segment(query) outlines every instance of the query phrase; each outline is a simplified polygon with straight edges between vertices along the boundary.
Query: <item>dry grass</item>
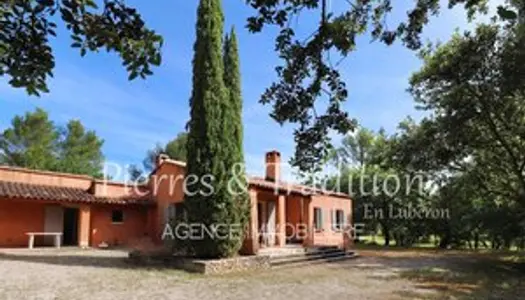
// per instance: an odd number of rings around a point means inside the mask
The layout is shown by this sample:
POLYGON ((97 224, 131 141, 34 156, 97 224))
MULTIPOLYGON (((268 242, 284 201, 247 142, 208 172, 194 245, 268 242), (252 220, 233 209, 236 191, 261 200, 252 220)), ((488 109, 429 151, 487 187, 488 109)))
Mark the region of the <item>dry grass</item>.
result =
POLYGON ((468 256, 456 254, 454 257, 449 257, 449 264, 440 268, 434 267, 427 267, 420 269, 407 270, 401 273, 402 277, 416 283, 416 287, 438 291, 436 298, 443 299, 523 299, 525 292, 525 270, 524 266, 521 262, 523 258, 515 256, 509 259, 509 256, 504 254, 472 254, 468 256))

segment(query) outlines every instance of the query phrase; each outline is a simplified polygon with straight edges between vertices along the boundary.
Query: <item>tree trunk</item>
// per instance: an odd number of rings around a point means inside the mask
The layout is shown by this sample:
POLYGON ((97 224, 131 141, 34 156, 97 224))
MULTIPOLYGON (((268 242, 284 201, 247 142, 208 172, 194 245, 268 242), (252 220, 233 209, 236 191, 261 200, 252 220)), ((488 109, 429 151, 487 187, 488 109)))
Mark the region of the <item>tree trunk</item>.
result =
POLYGON ((390 244, 390 234, 389 227, 384 224, 381 224, 382 228, 382 231, 385 239, 384 244, 384 246, 388 247, 390 244))
POLYGON ((439 244, 439 248, 443 249, 447 249, 450 244, 450 236, 448 233, 441 237, 439 244))

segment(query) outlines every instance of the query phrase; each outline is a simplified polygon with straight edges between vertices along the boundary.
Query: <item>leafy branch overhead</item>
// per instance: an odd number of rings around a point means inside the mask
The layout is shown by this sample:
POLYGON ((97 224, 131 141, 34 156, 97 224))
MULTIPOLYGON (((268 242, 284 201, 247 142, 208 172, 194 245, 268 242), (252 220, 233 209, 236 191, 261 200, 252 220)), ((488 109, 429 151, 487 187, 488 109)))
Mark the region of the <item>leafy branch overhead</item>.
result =
POLYGON ((13 0, 1 2, 0 7, 0 76, 6 75, 10 77, 9 83, 14 87, 26 89, 29 94, 38 95, 43 92, 49 92, 47 81, 48 76, 53 76, 55 61, 49 38, 56 36, 57 26, 55 14, 59 17, 71 35, 72 42, 71 47, 79 49, 82 57, 89 51, 95 52, 101 49, 119 54, 131 80, 139 76, 143 78, 152 74, 151 66, 158 66, 161 62, 161 55, 162 37, 146 27, 145 23, 136 9, 128 7, 122 0, 105 0, 101 8, 92 0, 13 0))
MULTIPOLYGON (((252 32, 260 32, 269 26, 277 27, 279 32, 275 40, 275 49, 284 63, 276 68, 278 79, 265 92, 261 98, 260 103, 273 105, 272 117, 281 124, 288 122, 298 124, 295 134, 297 145, 295 156, 291 163, 303 170, 311 170, 322 161, 324 156, 329 153, 328 149, 329 143, 328 134, 331 129, 343 134, 355 128, 355 123, 341 107, 348 95, 347 87, 339 71, 339 63, 356 48, 356 38, 370 32, 372 40, 378 40, 390 46, 398 39, 408 48, 414 50, 422 47, 421 34, 430 17, 440 12, 440 0, 414 0, 414 7, 407 12, 407 20, 393 24, 388 24, 387 19, 393 8, 391 0, 355 0, 337 1, 338 9, 335 13, 331 8, 329 0, 246 0, 256 12, 248 21, 247 27, 252 32), (300 14, 317 15, 318 24, 312 32, 301 35, 295 32, 293 25, 298 23, 300 14), (318 102, 322 99, 327 99, 329 103, 322 105, 318 102), (327 107, 323 113, 318 113, 319 107, 327 107), (333 62, 331 57, 339 59, 333 62)), ((487 0, 449 0, 448 4, 449 8, 462 4, 466 10, 469 19, 480 13, 487 12, 487 0)), ((513 10, 517 5, 499 6, 498 13, 499 17, 505 20, 514 20, 519 15, 513 10)))

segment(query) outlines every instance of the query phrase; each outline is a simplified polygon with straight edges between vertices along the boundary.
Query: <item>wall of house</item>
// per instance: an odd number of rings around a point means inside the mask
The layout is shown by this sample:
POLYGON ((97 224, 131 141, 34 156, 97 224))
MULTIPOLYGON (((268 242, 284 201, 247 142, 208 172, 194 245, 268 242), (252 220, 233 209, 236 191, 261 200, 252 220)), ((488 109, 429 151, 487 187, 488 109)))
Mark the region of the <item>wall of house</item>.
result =
POLYGON ((309 220, 313 227, 314 217, 314 208, 319 208, 322 210, 323 218, 322 230, 317 230, 312 227, 313 237, 312 235, 313 241, 310 241, 315 245, 324 245, 344 247, 348 247, 348 244, 351 240, 343 232, 334 230, 332 227, 332 210, 340 209, 344 211, 345 221, 346 226, 352 224, 352 200, 344 198, 322 195, 311 196, 311 200, 309 208, 309 220))
MULTIPOLYGON (((0 247, 27 247, 28 243, 28 236, 24 233, 29 232, 40 232, 44 231, 45 215, 45 205, 42 203, 32 203, 29 201, 18 201, 0 198, 0 247)), ((35 245, 39 245, 43 243, 43 237, 35 238, 35 245)))
POLYGON ((288 195, 286 199, 286 221, 287 225, 286 230, 286 236, 290 238, 297 235, 298 231, 300 228, 299 224, 306 224, 307 221, 303 215, 301 208, 301 202, 304 197, 297 195, 288 195))
POLYGON ((148 226, 148 207, 140 206, 99 205, 91 207, 90 243, 92 247, 96 247, 104 241, 111 246, 126 245, 132 245, 141 239, 151 237, 148 226), (123 223, 112 223, 112 210, 123 210, 123 223))
POLYGON ((264 225, 265 225, 268 232, 267 239, 266 243, 270 246, 278 245, 278 232, 279 228, 278 219, 279 219, 278 212, 278 196, 273 191, 259 190, 256 197, 257 203, 257 209, 261 208, 262 210, 258 212, 257 224, 256 224, 258 232, 262 230, 264 225), (271 207, 273 207, 273 211, 271 211, 271 207))
POLYGON ((98 197, 122 197, 126 196, 135 195, 141 196, 147 193, 145 186, 139 185, 121 183, 102 180, 95 180, 91 188, 91 192, 98 197))
POLYGON ((91 186, 92 178, 88 176, 69 174, 32 170, 21 168, 0 166, 0 181, 5 181, 25 183, 50 186, 57 186, 78 188, 87 189, 91 186))
MULTIPOLYGON (((69 207, 79 207, 79 233, 78 237, 80 246, 90 246, 95 247, 104 241, 111 245, 132 245, 145 238, 150 239, 152 234, 150 224, 152 207, 138 206, 98 205, 74 205, 68 204, 69 207), (112 224, 111 215, 113 209, 122 209, 124 214, 124 222, 119 224, 112 224)), ((60 205, 56 203, 40 202, 24 200, 4 199, 0 198, 0 247, 27 247, 28 243, 27 232, 45 232, 45 207, 52 205, 60 205)), ((42 246, 45 238, 38 235, 35 239, 35 246, 42 246)))
POLYGON ((181 203, 184 199, 184 192, 183 187, 184 183, 185 167, 181 165, 169 163, 162 163, 151 177, 149 182, 149 186, 151 193, 155 199, 156 203, 156 209, 154 212, 156 215, 152 228, 154 233, 153 240, 158 243, 162 243, 161 236, 165 226, 167 207, 173 203, 181 203))

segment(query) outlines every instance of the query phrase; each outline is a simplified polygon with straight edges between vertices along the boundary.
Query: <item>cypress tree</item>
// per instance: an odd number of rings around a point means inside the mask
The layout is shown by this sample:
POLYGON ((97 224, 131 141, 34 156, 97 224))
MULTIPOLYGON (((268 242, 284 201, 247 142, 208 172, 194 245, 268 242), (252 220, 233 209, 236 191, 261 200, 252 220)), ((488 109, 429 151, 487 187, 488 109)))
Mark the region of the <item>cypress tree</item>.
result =
MULTIPOLYGON (((230 177, 230 190, 232 194, 233 207, 235 222, 243 227, 247 224, 249 213, 249 197, 247 191, 247 184, 245 172, 243 149, 242 97, 241 86, 240 65, 238 51, 237 40, 234 28, 232 28, 230 34, 226 35, 223 54, 224 68, 224 82, 228 93, 227 112, 224 119, 226 133, 229 138, 230 146, 228 147, 229 151, 227 154, 227 164, 229 165, 230 177)), ((238 251, 242 245, 243 236, 239 236, 236 240, 232 240, 232 251, 238 251)))
POLYGON ((231 125, 230 131, 234 138, 234 142, 236 149, 239 153, 235 155, 238 163, 244 161, 242 148, 243 144, 242 112, 242 103, 240 69, 240 65, 238 53, 237 39, 234 28, 232 28, 229 36, 226 35, 224 46, 224 79, 225 85, 228 91, 228 105, 231 112, 227 121, 231 121, 231 125))
POLYGON ((238 223, 239 215, 235 199, 228 190, 229 172, 231 168, 232 135, 228 133, 230 126, 226 121, 229 117, 229 94, 224 84, 224 65, 222 52, 223 16, 220 0, 201 0, 199 4, 196 31, 196 41, 194 47, 192 95, 190 101, 190 116, 187 146, 187 175, 199 180, 193 184, 186 183, 185 203, 188 214, 188 223, 193 224, 199 224, 211 231, 215 229, 215 233, 212 237, 206 232, 202 233, 202 238, 190 240, 190 245, 196 256, 206 258, 225 257, 233 255, 237 252, 243 236, 231 235, 230 226, 238 223))

